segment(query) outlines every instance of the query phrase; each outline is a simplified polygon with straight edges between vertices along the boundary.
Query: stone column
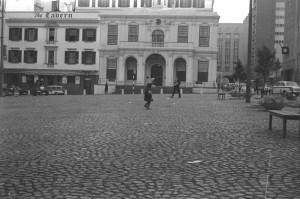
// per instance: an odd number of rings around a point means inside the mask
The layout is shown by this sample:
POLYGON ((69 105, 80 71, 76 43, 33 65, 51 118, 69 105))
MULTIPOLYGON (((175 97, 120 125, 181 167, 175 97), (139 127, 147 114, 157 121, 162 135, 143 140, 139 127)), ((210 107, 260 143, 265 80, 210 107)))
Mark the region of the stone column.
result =
POLYGON ((141 8, 142 6, 141 5, 141 1, 137 1, 137 8, 141 8))
POLYGON ((217 64, 217 60, 216 55, 212 55, 214 56, 209 60, 208 77, 208 82, 211 82, 216 81, 217 75, 217 71, 216 73, 217 69, 216 68, 217 64))
POLYGON ((124 85, 124 81, 125 65, 124 60, 123 53, 120 53, 118 60, 117 71, 117 85, 124 85))
POLYGON ((174 69, 173 56, 174 55, 170 54, 169 53, 168 58, 166 65, 166 80, 165 85, 168 86, 173 86, 174 76, 174 69))
POLYGON ((109 0, 109 6, 111 9, 112 5, 112 0, 109 0))
POLYGON ((95 0, 95 7, 98 7, 98 0, 95 0))
POLYGON ((189 55, 187 64, 186 69, 186 87, 192 87, 193 85, 193 58, 194 57, 190 56, 189 55))
POLYGON ((92 0, 90 0, 89 3, 89 7, 92 7, 92 0))
POLYGON ((118 5, 118 0, 116 0, 115 2, 115 6, 117 9, 118 5))
POLYGON ((145 73, 145 63, 143 61, 143 56, 141 55, 140 54, 138 58, 137 73, 137 85, 144 85, 145 73))
POLYGON ((134 6, 134 0, 130 0, 130 8, 133 8, 134 6))
POLYGON ((107 64, 106 60, 104 56, 104 53, 100 51, 99 54, 99 79, 98 84, 104 84, 106 81, 107 68, 107 64))

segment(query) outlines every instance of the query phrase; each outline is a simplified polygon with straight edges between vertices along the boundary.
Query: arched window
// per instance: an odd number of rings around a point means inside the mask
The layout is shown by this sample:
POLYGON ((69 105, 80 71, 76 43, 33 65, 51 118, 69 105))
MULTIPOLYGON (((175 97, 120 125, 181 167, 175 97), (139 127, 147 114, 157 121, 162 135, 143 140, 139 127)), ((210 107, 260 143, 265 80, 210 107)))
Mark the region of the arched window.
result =
POLYGON ((161 30, 155 30, 154 32, 153 30, 152 37, 152 46, 159 47, 163 47, 164 45, 164 32, 161 30))

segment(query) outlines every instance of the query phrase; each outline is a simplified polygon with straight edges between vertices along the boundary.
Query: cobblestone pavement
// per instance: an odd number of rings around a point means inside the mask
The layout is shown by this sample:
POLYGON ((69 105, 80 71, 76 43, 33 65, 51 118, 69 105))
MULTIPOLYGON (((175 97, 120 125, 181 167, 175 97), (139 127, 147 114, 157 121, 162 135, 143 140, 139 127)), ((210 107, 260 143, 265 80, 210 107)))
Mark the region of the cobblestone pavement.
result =
MULTIPOLYGON (((168 99, 167 95, 156 94, 151 105, 152 110, 145 110, 142 95, 63 96, 25 96, 0 98, 0 199, 7 199, 95 199, 190 199, 209 198, 257 199, 261 198, 300 199, 300 140, 298 136, 298 121, 288 121, 287 138, 282 138, 282 119, 273 117, 273 131, 268 131, 268 113, 253 103, 247 105, 244 100, 233 99, 217 100, 217 96, 212 94, 198 95, 185 95, 181 98, 168 99)), ((299 112, 300 109, 292 109, 299 112)))

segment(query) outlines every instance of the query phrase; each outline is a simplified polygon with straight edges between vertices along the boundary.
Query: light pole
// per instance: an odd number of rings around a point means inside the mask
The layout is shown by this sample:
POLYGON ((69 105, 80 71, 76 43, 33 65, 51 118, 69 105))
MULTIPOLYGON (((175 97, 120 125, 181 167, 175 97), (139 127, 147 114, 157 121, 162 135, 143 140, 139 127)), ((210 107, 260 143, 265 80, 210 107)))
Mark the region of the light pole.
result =
POLYGON ((3 97, 3 87, 4 77, 3 60, 3 56, 4 54, 3 49, 4 51, 3 46, 4 46, 3 44, 4 28, 4 5, 5 7, 4 2, 6 0, 2 0, 2 8, 1 15, 2 13, 1 20, 1 56, 0 60, 1 58, 0 67, 0 97, 3 97))
POLYGON ((251 95, 250 97, 251 91, 251 87, 250 89, 251 83, 251 64, 252 52, 251 54, 252 46, 252 0, 250 0, 249 11, 249 20, 248 37, 248 56, 247 73, 246 91, 246 103, 250 103, 250 101, 251 95))

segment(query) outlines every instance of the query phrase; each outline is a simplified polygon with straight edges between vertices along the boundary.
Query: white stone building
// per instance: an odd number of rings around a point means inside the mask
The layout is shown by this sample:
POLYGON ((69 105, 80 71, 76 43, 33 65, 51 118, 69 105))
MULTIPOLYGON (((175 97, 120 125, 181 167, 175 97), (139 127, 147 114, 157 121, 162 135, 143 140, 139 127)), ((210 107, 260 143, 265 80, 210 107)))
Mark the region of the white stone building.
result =
POLYGON ((213 10, 213 0, 123 0, 77 0, 75 6, 75 12, 7 12, 5 18, 5 31, 7 58, 5 62, 5 79, 7 84, 16 84, 27 87, 39 80, 46 84, 62 84, 73 93, 82 93, 84 88, 89 94, 98 93, 94 89, 97 85, 104 85, 107 81, 110 85, 121 86, 132 85, 133 81, 138 86, 143 87, 151 77, 156 78, 155 82, 158 86, 171 87, 176 75, 180 77, 183 87, 191 88, 196 87, 215 87, 217 68, 217 37, 219 16, 213 10))

